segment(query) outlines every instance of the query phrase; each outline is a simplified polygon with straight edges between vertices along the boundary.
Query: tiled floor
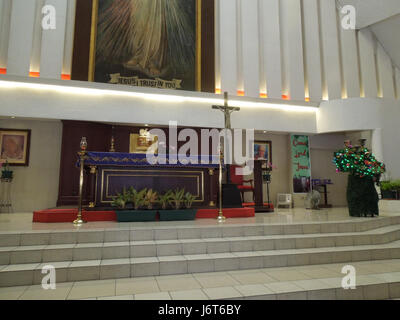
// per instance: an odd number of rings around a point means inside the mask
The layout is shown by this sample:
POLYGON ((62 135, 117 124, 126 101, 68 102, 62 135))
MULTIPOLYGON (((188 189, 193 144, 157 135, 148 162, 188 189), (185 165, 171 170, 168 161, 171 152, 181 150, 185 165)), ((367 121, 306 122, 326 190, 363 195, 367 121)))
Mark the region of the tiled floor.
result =
MULTIPOLYGON (((279 209, 273 214, 258 214, 253 218, 228 219, 225 224, 235 228, 220 228, 215 219, 179 222, 122 223, 110 222, 88 223, 77 229, 70 223, 41 224, 31 222, 32 214, 0 214, 0 236, 9 242, 9 232, 21 233, 21 246, 29 245, 33 233, 40 233, 39 244, 30 248, 40 251, 51 238, 50 250, 70 252, 70 265, 76 267, 73 274, 69 274, 68 282, 60 283, 55 290, 44 290, 40 285, 0 288, 0 299, 45 300, 87 299, 156 300, 192 300, 253 298, 257 299, 340 299, 385 297, 400 298, 400 260, 376 260, 350 263, 356 267, 358 289, 351 292, 341 289, 342 269, 344 264, 305 265, 301 260, 314 244, 319 248, 326 247, 321 254, 310 257, 310 263, 326 263, 323 257, 333 255, 334 237, 327 236, 321 237, 309 235, 309 233, 330 232, 355 232, 355 224, 330 222, 372 221, 371 218, 350 218, 346 207, 315 211, 307 211, 303 209, 279 209), (283 239, 273 241, 279 245, 274 252, 278 255, 284 249, 286 254, 292 251, 301 253, 286 265, 300 264, 296 267, 262 268, 262 259, 247 247, 246 241, 237 241, 239 235, 246 237, 244 225, 259 226, 261 231, 283 239), (134 261, 136 267, 130 270, 132 258, 119 259, 115 254, 121 252, 121 257, 129 256, 121 251, 128 248, 132 227, 141 241, 137 243, 134 261), (205 243, 198 241, 197 253, 204 251, 202 256, 187 251, 193 244, 194 239, 184 240, 194 234, 201 239, 225 236, 231 243, 233 254, 221 239, 205 239, 205 243), (117 271, 127 273, 126 278, 108 280, 86 281, 92 279, 99 279, 98 273, 106 268, 111 275, 116 264, 122 266, 117 271), (109 247, 110 254, 115 260, 107 260, 107 251, 102 252, 105 256, 100 258, 98 249, 93 243, 106 241, 115 241, 109 247), (226 264, 236 263, 235 271, 227 271, 200 273, 209 270, 209 259, 219 259, 212 270, 226 270, 226 264), (158 276, 147 276, 154 259, 160 262, 158 276), (145 245, 155 253, 143 255, 145 245), (186 274, 165 276, 161 274, 173 274, 178 269, 186 274), (252 269, 241 271, 243 261, 252 269), (72 243, 78 242, 76 247, 66 244, 66 239, 72 243), (81 261, 89 255, 93 260, 81 261), (151 234, 146 242, 142 237, 151 234), (305 236, 294 235, 304 231, 305 236), (184 265, 179 259, 188 260, 184 265), (140 278, 128 278, 130 274, 140 278), (200 233, 198 227, 205 227, 200 233), (264 229, 264 224, 272 224, 264 229), (174 246, 178 241, 181 247, 174 246), (306 224, 300 228, 298 223, 306 224), (207 245, 211 241, 214 247, 207 245), (165 257, 160 253, 169 253, 165 257), (207 247, 208 255, 204 254, 207 247)), ((8 270, 21 273, 26 268, 40 268, 42 263, 0 266, 0 270, 8 270)), ((358 243, 347 244, 350 251, 355 246, 370 245, 374 229, 357 238, 358 243)), ((24 252, 22 248, 13 252, 11 258, 23 262, 24 252)), ((36 251, 32 249, 31 260, 36 261, 34 257, 36 251)), ((382 213, 381 216, 390 216, 399 214, 382 213)), ((386 226, 385 232, 391 231, 393 226, 386 226)), ((354 241, 350 236, 340 238, 354 241)), ((110 278, 126 277, 119 274, 110 278)))
MULTIPOLYGON (((257 213, 255 218, 245 218, 227 219, 224 225, 251 224, 290 224, 304 222, 311 222, 344 221, 356 220, 361 222, 365 218, 358 218, 350 217, 347 208, 338 208, 317 210, 293 209, 278 208, 274 213, 257 213)), ((5 233, 13 231, 33 231, 42 232, 40 231, 63 230, 65 231, 77 229, 70 223, 32 223, 32 213, 16 213, 10 214, 0 213, 0 232, 5 233)), ((78 229, 82 230, 109 229, 128 230, 133 227, 141 228, 168 227, 175 228, 178 226, 206 226, 217 225, 216 219, 199 219, 194 221, 166 222, 127 223, 107 222, 92 222, 85 224, 78 229)), ((381 216, 397 215, 388 212, 382 212, 381 216)), ((64 233, 63 237, 67 236, 64 233)))
MULTIPOLYGON (((12 299, 31 300, 99 299, 136 300, 199 300, 256 297, 280 299, 304 299, 308 293, 317 294, 319 291, 321 299, 332 297, 332 290, 328 292, 327 290, 337 288, 341 294, 341 282, 344 275, 340 272, 344 264, 330 264, 299 267, 273 268, 223 272, 190 274, 171 276, 165 276, 96 281, 88 281, 58 284, 56 290, 45 290, 38 286, 31 286, 4 288, 0 288, 0 300, 12 299)), ((400 260, 380 260, 382 261, 357 262, 353 264, 357 271, 368 269, 369 273, 363 273, 357 274, 357 286, 385 284, 389 282, 398 284, 392 288, 400 296, 400 260)))

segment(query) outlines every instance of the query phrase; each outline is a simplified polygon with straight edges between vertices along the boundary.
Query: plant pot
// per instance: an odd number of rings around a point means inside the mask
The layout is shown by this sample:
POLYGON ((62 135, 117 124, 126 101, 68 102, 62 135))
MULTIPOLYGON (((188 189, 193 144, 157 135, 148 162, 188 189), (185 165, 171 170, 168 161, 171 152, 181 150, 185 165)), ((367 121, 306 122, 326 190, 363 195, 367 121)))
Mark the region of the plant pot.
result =
POLYGON ((379 215, 379 209, 378 205, 379 199, 377 192, 375 188, 375 184, 372 178, 367 177, 361 178, 353 175, 349 175, 348 178, 347 195, 347 199, 350 216, 356 217, 369 216, 379 215))
POLYGON ((156 221, 157 210, 128 210, 124 209, 126 210, 116 210, 117 220, 119 222, 139 222, 156 221))
POLYGON ((1 173, 1 179, 5 179, 12 180, 13 178, 13 171, 3 170, 1 173))
POLYGON ((183 209, 181 210, 159 210, 160 217, 160 221, 180 221, 195 220, 197 209, 183 209))
POLYGON ((381 190, 382 199, 396 199, 396 191, 386 190, 381 190))

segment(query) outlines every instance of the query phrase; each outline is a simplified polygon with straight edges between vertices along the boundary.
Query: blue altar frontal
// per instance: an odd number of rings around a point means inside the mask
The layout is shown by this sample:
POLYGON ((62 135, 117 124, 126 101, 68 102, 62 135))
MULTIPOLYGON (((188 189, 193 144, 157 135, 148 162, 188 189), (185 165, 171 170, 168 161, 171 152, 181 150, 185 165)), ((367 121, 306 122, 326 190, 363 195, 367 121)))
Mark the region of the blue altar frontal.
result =
POLYGON ((217 202, 218 171, 219 169, 219 156, 198 156, 184 157, 177 155, 172 157, 156 155, 158 161, 154 163, 149 162, 145 154, 116 153, 100 152, 87 152, 84 163, 89 179, 86 190, 89 194, 92 206, 99 207, 107 207, 111 206, 112 198, 124 188, 132 187, 138 190, 145 188, 152 189, 160 193, 179 188, 183 188, 197 197, 194 202, 196 206, 214 206, 217 202))
POLYGON ((98 152, 88 152, 84 163, 87 165, 116 165, 139 166, 154 166, 152 165, 170 167, 196 167, 217 168, 219 165, 219 156, 207 155, 198 155, 194 156, 178 155, 171 156, 167 155, 155 155, 154 157, 156 162, 154 164, 151 159, 147 159, 146 154, 130 153, 120 153, 98 152))

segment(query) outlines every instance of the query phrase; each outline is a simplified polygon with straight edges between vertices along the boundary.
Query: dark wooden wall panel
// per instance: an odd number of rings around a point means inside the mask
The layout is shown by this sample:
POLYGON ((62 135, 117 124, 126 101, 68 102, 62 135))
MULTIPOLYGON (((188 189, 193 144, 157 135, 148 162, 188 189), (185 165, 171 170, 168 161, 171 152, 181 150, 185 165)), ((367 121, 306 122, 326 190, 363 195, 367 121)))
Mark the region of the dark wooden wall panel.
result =
POLYGON ((74 43, 73 50, 73 54, 71 76, 72 80, 88 81, 89 65, 90 46, 91 30, 92 8, 92 0, 76 0, 75 26, 74 43))
MULTIPOLYGON (((79 191, 79 170, 76 166, 77 159, 77 153, 79 150, 81 138, 86 136, 88 143, 88 151, 108 151, 109 147, 111 132, 111 126, 103 124, 89 122, 69 121, 63 121, 63 129, 61 155, 60 172, 59 195, 57 205, 76 205, 78 201, 79 191)), ((87 199, 85 199, 84 204, 88 203, 87 199)))
POLYGON ((214 0, 202 0, 202 91, 214 93, 215 91, 215 19, 214 0))
MULTIPOLYGON (((57 206, 77 205, 79 192, 79 170, 76 166, 77 159, 77 153, 79 149, 81 138, 86 136, 88 144, 88 151, 108 152, 110 150, 112 134, 114 136, 116 152, 129 152, 130 138, 131 133, 138 133, 144 127, 116 125, 82 121, 63 121, 62 146, 61 151, 60 174, 59 193, 57 206)), ((84 204, 86 205, 90 202, 85 196, 90 194, 90 184, 86 183, 86 188, 84 191, 84 204)), ((192 128, 197 132, 199 139, 199 148, 198 152, 200 155, 201 143, 201 128, 192 128)), ((159 128, 165 131, 168 147, 169 141, 168 137, 169 133, 168 128, 159 128)), ((185 140, 178 143, 178 149, 187 142, 185 140)), ((186 128, 178 128, 178 136, 181 129, 182 130, 186 128)), ((210 154, 212 145, 210 138, 210 154)))

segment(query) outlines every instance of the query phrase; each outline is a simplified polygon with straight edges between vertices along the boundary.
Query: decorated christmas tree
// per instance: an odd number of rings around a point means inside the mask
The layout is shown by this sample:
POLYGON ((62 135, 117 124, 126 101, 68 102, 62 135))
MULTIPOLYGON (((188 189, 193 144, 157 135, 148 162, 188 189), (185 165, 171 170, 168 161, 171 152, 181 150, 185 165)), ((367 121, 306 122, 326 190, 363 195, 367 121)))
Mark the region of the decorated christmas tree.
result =
POLYGON ((347 198, 349 210, 351 216, 358 216, 379 215, 379 211, 378 204, 379 198, 375 188, 375 182, 379 182, 380 177, 385 171, 385 165, 377 160, 373 154, 365 147, 365 139, 360 139, 360 146, 352 146, 349 140, 345 141, 345 148, 335 152, 333 161, 336 166, 336 172, 342 172, 349 173, 347 192, 347 198))

